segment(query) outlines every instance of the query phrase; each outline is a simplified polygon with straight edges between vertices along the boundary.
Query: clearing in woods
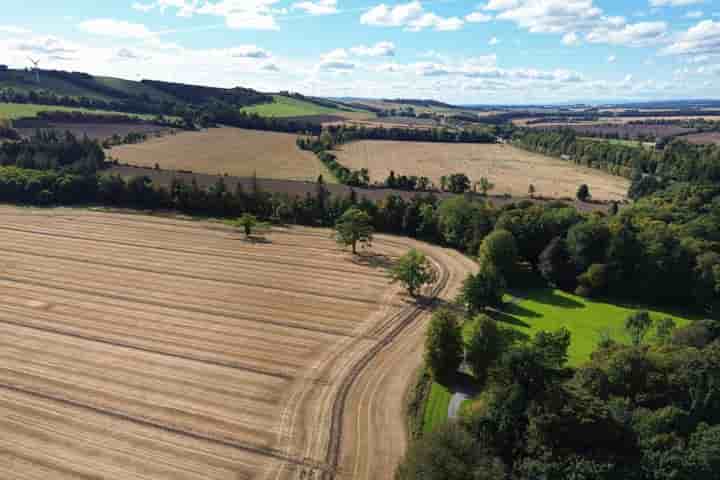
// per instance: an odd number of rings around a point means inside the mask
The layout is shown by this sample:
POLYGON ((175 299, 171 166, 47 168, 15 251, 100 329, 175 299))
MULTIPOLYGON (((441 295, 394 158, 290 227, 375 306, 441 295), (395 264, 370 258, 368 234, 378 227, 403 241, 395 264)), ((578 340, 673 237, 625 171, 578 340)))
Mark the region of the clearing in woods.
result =
POLYGON ((440 186, 440 177, 457 173, 466 173, 474 183, 486 176, 495 186, 493 194, 510 194, 514 196, 527 196, 530 183, 535 186, 537 196, 557 198, 574 198, 579 186, 584 183, 589 185, 593 198, 600 200, 623 200, 629 187, 629 181, 598 170, 577 166, 570 162, 525 151, 508 145, 492 144, 455 144, 389 141, 358 141, 341 146, 336 153, 341 164, 352 169, 368 168, 373 182, 384 182, 392 170, 397 175, 408 175, 427 176, 436 186, 440 186))
POLYGON ((429 312, 404 298, 380 265, 414 247, 424 249, 439 271, 439 282, 425 293, 450 299, 474 264, 457 253, 403 239, 379 236, 373 247, 379 256, 355 258, 332 242, 329 232, 308 229, 272 230, 264 241, 246 242, 239 232, 216 223, 68 209, 39 210, 0 207, 0 226, 4 247, 0 268, 0 425, 3 431, 0 478, 90 478, 101 474, 107 480, 148 479, 160 480, 321 478, 323 471, 338 479, 389 479, 405 447, 403 393, 421 360, 422 339, 429 312))
POLYGON ((193 172, 248 177, 254 174, 261 178, 313 181, 317 180, 319 175, 323 175, 326 182, 335 183, 334 177, 312 152, 300 150, 296 144, 297 135, 265 131, 247 130, 229 127, 221 127, 198 132, 187 132, 151 139, 142 143, 113 147, 108 154, 123 163, 139 166, 154 167, 157 162, 162 169, 173 170, 188 170, 193 172))

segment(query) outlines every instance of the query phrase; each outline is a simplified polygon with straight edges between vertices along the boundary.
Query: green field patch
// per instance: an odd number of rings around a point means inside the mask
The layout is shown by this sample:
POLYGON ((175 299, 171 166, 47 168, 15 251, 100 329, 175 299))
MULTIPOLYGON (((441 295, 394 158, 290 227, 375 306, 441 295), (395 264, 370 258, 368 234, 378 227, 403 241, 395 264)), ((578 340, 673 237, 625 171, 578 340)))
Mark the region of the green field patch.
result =
POLYGON ((452 394, 448 388, 434 381, 425 407, 423 423, 423 434, 429 433, 439 426, 447 422, 449 405, 452 397, 452 394))
MULTIPOLYGON (((493 316, 503 324, 511 326, 517 331, 529 337, 540 331, 553 331, 565 326, 571 333, 571 343, 569 351, 569 365, 577 366, 587 361, 603 336, 608 336, 617 342, 630 343, 630 339, 624 329, 624 322, 630 314, 639 310, 646 310, 650 312, 651 318, 655 322, 667 317, 672 318, 679 328, 691 322, 692 316, 681 313, 658 310, 641 306, 623 306, 596 300, 587 299, 558 290, 546 289, 513 292, 515 296, 507 296, 505 309, 493 316)), ((646 341, 653 341, 654 329, 646 341)))
POLYGON ((261 116, 270 117, 293 117, 322 115, 333 115, 342 116, 353 112, 348 112, 343 110, 327 107, 301 100, 280 95, 275 95, 273 103, 261 104, 243 108, 242 111, 249 113, 255 113, 261 116))
POLYGON ((0 118, 10 119, 12 120, 22 118, 31 118, 36 117, 39 113, 50 111, 73 112, 79 112, 100 115, 112 115, 127 116, 149 120, 156 117, 153 115, 146 115, 120 112, 101 110, 95 110, 76 107, 69 107, 50 105, 22 104, 12 103, 0 103, 0 118))

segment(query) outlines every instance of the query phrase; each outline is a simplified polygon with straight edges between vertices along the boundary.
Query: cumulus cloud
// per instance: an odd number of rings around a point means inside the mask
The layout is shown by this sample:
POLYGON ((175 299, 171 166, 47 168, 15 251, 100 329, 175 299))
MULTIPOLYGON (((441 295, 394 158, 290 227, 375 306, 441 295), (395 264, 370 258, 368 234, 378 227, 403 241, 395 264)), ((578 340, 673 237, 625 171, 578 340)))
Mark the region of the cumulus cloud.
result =
POLYGON ((704 13, 705 12, 697 10, 699 11, 691 11, 687 13, 686 13, 685 17, 688 18, 695 19, 702 18, 704 15, 704 13))
MULTIPOLYGON (((286 9, 278 9, 274 7, 281 0, 219 0, 215 1, 207 0, 202 1, 198 0, 157 0, 145 4, 136 2, 133 6, 136 10, 147 12, 156 8, 162 13, 171 9, 175 10, 177 15, 183 17, 191 17, 196 14, 223 17, 228 28, 237 29, 264 30, 275 30, 279 28, 276 21, 276 15, 286 13, 286 9)), ((329 3, 326 0, 299 2, 305 4, 314 4, 315 8, 323 8, 323 4, 329 3)))
POLYGON ((154 34, 143 24, 134 23, 108 18, 100 18, 85 21, 79 24, 79 28, 83 31, 90 34, 120 38, 131 38, 142 39, 150 37, 154 34))
POLYGON ((562 43, 569 46, 578 46, 582 44, 582 42, 578 35, 574 32, 570 32, 566 34, 565 34, 562 39, 562 43))
POLYGON ((607 62, 610 63, 615 63, 617 59, 618 58, 614 55, 610 55, 607 59, 607 62))
POLYGON ((378 57, 390 57, 395 55, 396 47, 392 42, 383 41, 385 42, 379 42, 372 46, 359 45, 350 49, 353 54, 361 56, 378 57))
POLYGON ((472 12, 465 17, 465 21, 472 23, 485 23, 490 21, 494 18, 492 16, 481 12, 472 12))
POLYGON ((712 54, 720 54, 720 22, 716 22, 712 20, 704 20, 677 36, 669 46, 663 49, 661 53, 668 55, 689 55, 712 54))
POLYGON ((357 66, 352 62, 350 61, 348 52, 345 49, 339 48, 322 55, 321 60, 318 66, 318 70, 327 71, 347 71, 354 70, 357 66))
POLYGON ((500 41, 497 37, 492 37, 488 43, 491 46, 499 45, 500 41))
POLYGON ((703 3, 704 0, 650 0, 650 5, 654 7, 670 6, 674 7, 683 6, 693 5, 703 3))
POLYGON ((15 26, 5 25, 0 25, 0 33, 13 34, 25 34, 30 33, 30 30, 23 28, 15 26))
POLYGON ((615 45, 637 46, 646 45, 650 43, 655 42, 666 34, 668 28, 666 22, 641 22, 636 24, 626 25, 620 29, 614 29, 603 27, 597 28, 586 35, 586 40, 591 43, 603 43, 615 45))
POLYGON ((228 50, 231 56, 235 58, 245 58, 262 59, 266 59, 270 57, 270 53, 265 50, 254 45, 241 45, 243 46, 234 47, 228 50))
POLYGON ((667 33, 667 25, 663 22, 643 22, 629 25, 626 18, 621 16, 609 16, 591 0, 495 0, 487 4, 485 8, 497 11, 496 19, 510 21, 532 33, 554 33, 563 35, 563 43, 576 46, 580 41, 580 35, 584 35, 589 42, 594 43, 622 44, 630 46, 640 46, 659 39, 667 33))
POLYGON ((314 1, 303 1, 294 3, 292 7, 293 9, 302 10, 311 15, 328 15, 338 13, 339 11, 337 7, 337 0, 318 0, 314 1))
POLYGON ((457 17, 443 17, 431 12, 427 12, 420 1, 416 0, 409 3, 401 4, 391 7, 385 4, 381 4, 374 7, 361 16, 361 23, 366 25, 386 27, 403 27, 407 30, 412 31, 418 31, 428 28, 432 28, 437 31, 453 31, 461 29, 464 24, 464 20, 457 17))

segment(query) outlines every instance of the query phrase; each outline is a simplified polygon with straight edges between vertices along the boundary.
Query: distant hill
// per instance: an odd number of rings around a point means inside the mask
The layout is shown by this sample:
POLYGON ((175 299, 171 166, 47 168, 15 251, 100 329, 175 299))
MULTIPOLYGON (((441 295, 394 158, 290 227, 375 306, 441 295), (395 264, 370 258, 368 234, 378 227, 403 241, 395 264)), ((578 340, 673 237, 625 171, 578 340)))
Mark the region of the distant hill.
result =
POLYGON ((216 102, 220 102, 241 108, 247 106, 273 102, 273 97, 254 90, 240 87, 228 89, 149 80, 135 81, 109 77, 94 76, 87 73, 50 70, 39 70, 40 83, 36 81, 35 71, 24 70, 0 69, 0 102, 39 103, 72 107, 76 106, 143 113, 160 113, 171 114, 175 110, 193 106, 199 107, 216 102))

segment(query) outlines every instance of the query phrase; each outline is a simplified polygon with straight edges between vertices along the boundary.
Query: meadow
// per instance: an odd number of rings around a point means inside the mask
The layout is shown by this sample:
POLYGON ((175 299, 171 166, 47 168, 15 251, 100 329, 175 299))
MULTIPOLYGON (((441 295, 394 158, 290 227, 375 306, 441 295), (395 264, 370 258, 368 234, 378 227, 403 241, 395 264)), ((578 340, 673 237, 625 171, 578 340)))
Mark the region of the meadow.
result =
POLYGON ((120 115, 146 119, 150 119, 154 116, 101 110, 94 110, 82 108, 68 107, 49 105, 26 104, 8 103, 0 103, 0 118, 3 118, 12 120, 20 118, 31 118, 36 117, 39 113, 47 111, 78 112, 93 114, 114 115, 120 115))
POLYGON ((266 103, 243 108, 243 111, 249 113, 255 113, 261 116, 270 117, 299 117, 325 115, 331 115, 351 119, 359 119, 373 117, 372 113, 365 111, 347 111, 323 106, 298 99, 279 95, 274 95, 274 103, 266 103))

